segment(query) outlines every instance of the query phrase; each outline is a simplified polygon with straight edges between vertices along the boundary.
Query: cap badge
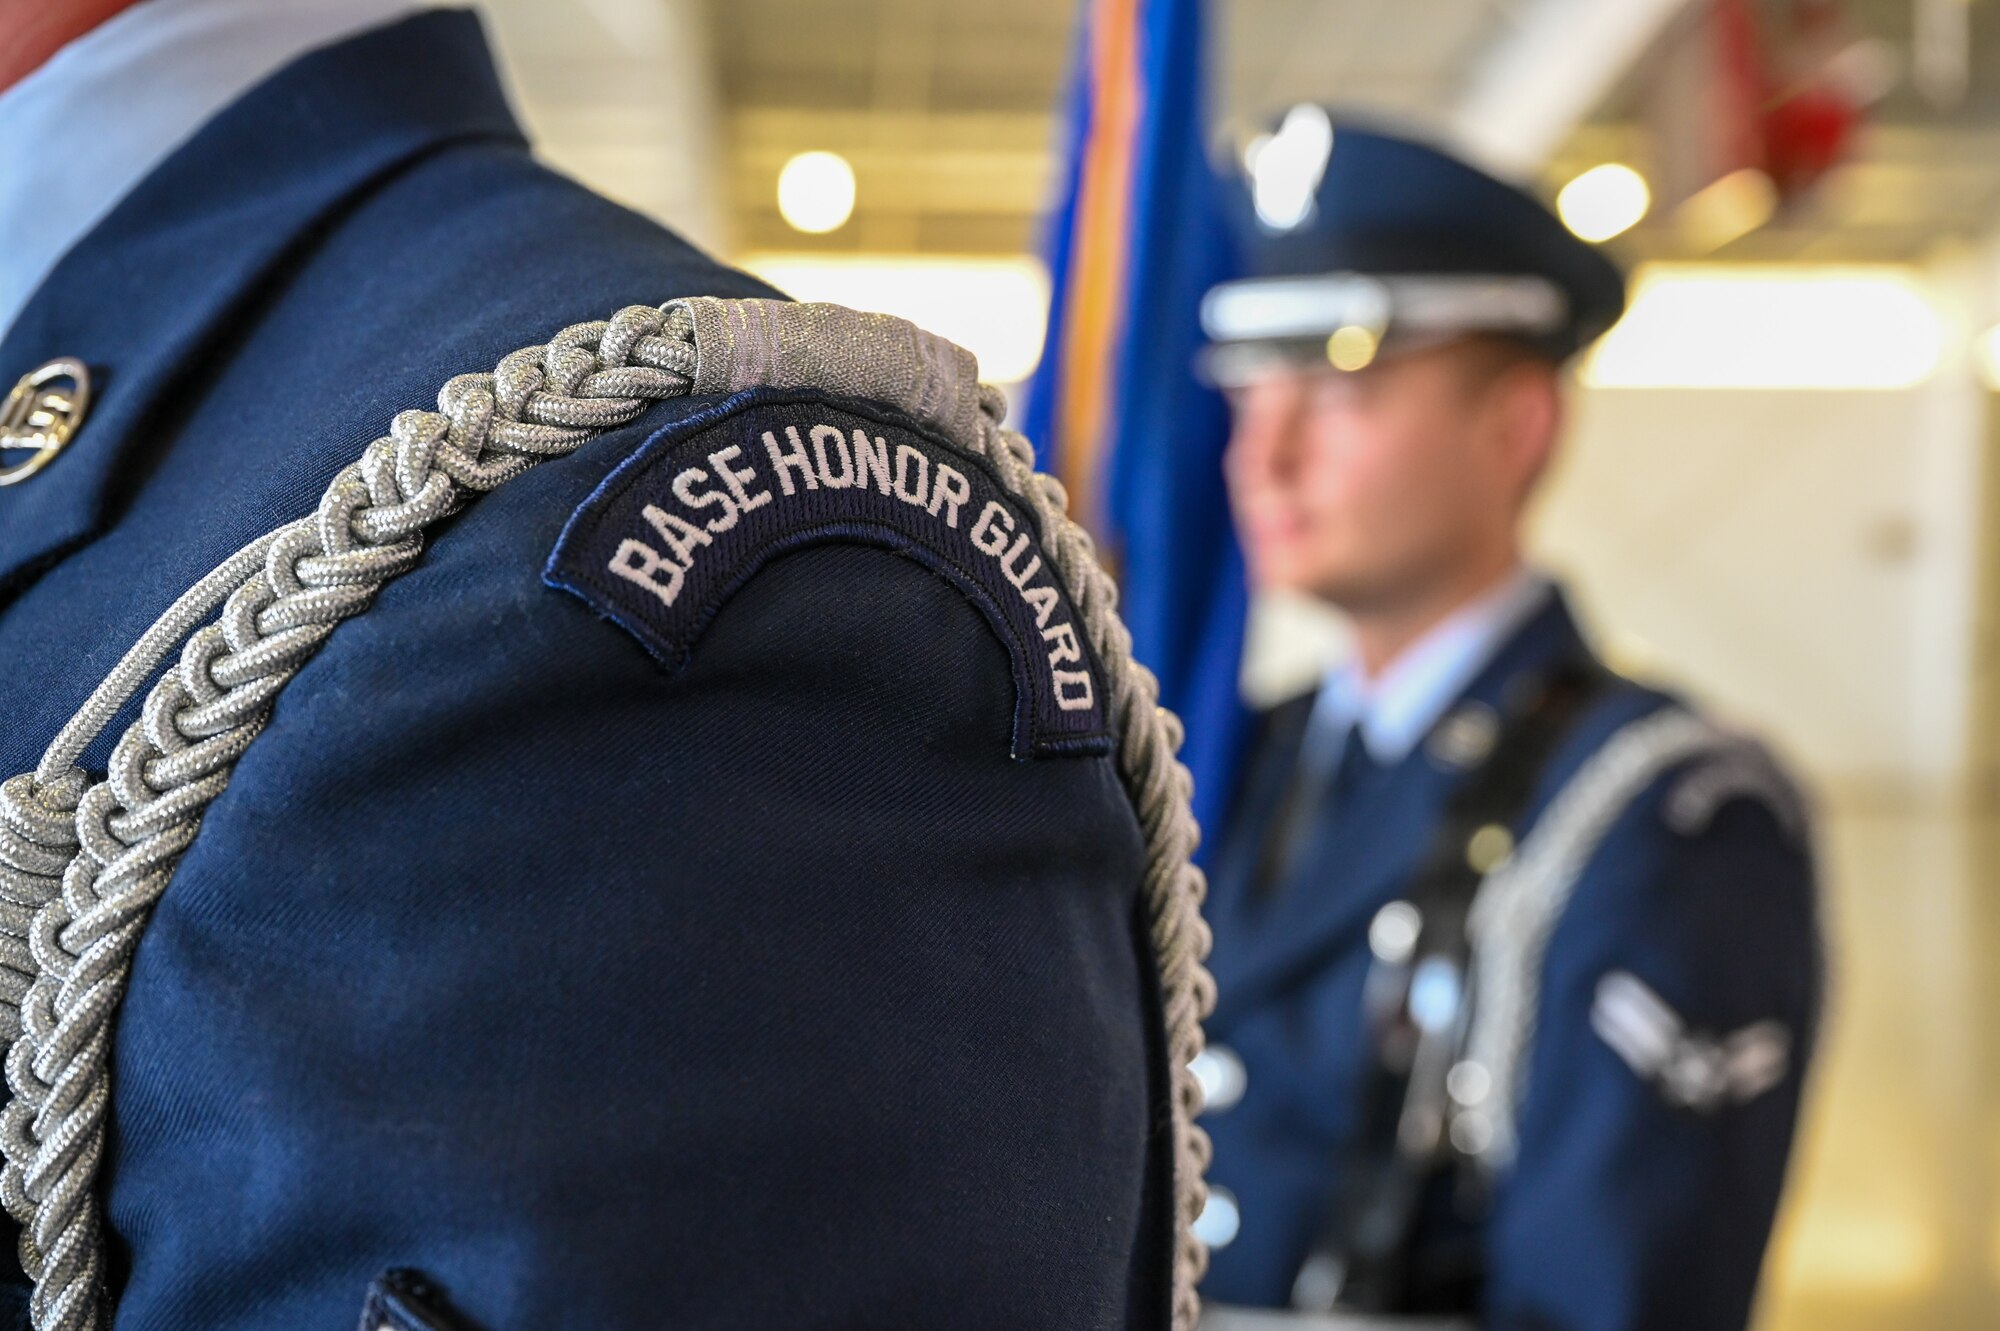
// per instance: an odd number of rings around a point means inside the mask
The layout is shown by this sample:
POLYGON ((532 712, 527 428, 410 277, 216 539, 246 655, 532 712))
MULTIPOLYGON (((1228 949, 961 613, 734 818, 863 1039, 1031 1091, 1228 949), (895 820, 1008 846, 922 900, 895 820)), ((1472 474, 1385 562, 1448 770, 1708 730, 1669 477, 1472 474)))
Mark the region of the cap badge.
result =
POLYGON ((1245 151, 1245 161, 1251 180, 1253 206, 1261 223, 1274 231, 1290 231, 1307 222, 1314 212, 1316 196, 1330 158, 1334 140, 1333 124, 1325 109, 1308 103, 1292 107, 1275 132, 1253 139, 1245 151))

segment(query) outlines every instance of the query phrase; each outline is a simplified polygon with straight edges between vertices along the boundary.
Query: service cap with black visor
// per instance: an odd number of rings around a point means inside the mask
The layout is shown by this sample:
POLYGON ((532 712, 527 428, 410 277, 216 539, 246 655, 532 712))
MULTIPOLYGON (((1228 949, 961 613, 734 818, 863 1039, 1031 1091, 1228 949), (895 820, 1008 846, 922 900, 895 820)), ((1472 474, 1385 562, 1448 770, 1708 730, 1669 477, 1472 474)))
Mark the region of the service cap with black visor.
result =
POLYGON ((1341 120, 1317 105, 1296 106, 1246 154, 1250 188, 1233 193, 1246 276, 1214 287, 1203 300, 1202 321, 1211 343, 1201 356, 1201 373, 1225 388, 1282 366, 1359 370, 1385 354, 1478 333, 1517 341, 1554 363, 1563 363, 1611 327, 1625 308, 1625 277, 1603 252, 1573 235, 1533 196, 1425 143, 1341 120))

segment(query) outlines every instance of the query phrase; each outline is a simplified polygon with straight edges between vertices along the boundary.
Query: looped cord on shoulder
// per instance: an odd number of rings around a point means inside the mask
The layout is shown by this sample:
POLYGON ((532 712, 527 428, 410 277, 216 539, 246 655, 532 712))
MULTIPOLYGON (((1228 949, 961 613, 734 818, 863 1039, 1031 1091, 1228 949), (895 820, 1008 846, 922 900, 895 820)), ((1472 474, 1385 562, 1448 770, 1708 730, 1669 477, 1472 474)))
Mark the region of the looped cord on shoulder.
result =
POLYGON ((21 1223, 20 1261, 36 1285, 30 1307, 35 1331, 95 1331, 110 1324, 97 1172, 104 1153, 113 1025, 139 938, 208 808, 266 722, 277 695, 342 621, 365 610, 381 586, 419 561, 425 528, 477 496, 636 418, 660 399, 771 384, 867 395, 903 408, 983 458, 1041 520, 1052 563, 1068 587, 1103 669, 1120 730, 1117 765, 1148 843, 1144 890, 1163 995, 1173 1081, 1177 1230, 1173 1296, 1175 1331, 1193 1331, 1206 1252, 1190 1229, 1204 1202, 1208 1139, 1194 1123, 1201 1093, 1187 1065, 1201 1049, 1200 1021, 1213 1006, 1201 875, 1189 862, 1197 840, 1178 720, 1157 705, 1157 681, 1131 658, 1131 641, 1088 536, 1065 516, 1061 484, 1034 472, 1029 442, 999 425, 1005 406, 998 390, 979 384, 970 354, 903 321, 832 306, 700 298, 625 309, 504 357, 490 374, 459 375, 443 386, 436 411, 407 410, 326 488, 316 511, 252 541, 185 592, 131 648, 49 746, 36 770, 0 783, 0 1030, 11 1097, 0 1115, 0 1203, 21 1223), (149 680, 140 716, 118 739, 101 779, 81 770, 82 754, 149 680))
POLYGON ((1740 742, 1696 713, 1672 705, 1627 724, 1613 734, 1561 788, 1518 850, 1487 877, 1475 896, 1467 924, 1480 961, 1473 978, 1473 1016, 1464 1057, 1486 1069, 1490 1078, 1482 1109, 1489 1132, 1479 1162, 1491 1173, 1511 1167, 1517 1146, 1516 1116, 1525 1098, 1534 1033, 1539 1019, 1541 974, 1548 943, 1595 852, 1614 823, 1653 780, 1676 765, 1740 742))

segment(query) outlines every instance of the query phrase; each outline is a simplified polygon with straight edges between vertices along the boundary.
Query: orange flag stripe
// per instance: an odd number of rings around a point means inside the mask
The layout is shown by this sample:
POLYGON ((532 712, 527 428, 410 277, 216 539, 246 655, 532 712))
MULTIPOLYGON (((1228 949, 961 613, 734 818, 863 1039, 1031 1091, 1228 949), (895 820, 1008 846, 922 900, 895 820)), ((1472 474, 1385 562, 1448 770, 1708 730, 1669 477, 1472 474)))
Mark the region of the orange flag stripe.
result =
POLYGON ((1060 477, 1071 497, 1071 511, 1089 526, 1103 532, 1099 479, 1115 349, 1122 327, 1134 142, 1140 111, 1137 39, 1139 0, 1093 0, 1091 49, 1092 117, 1081 170, 1064 315, 1064 358, 1056 420, 1060 477))

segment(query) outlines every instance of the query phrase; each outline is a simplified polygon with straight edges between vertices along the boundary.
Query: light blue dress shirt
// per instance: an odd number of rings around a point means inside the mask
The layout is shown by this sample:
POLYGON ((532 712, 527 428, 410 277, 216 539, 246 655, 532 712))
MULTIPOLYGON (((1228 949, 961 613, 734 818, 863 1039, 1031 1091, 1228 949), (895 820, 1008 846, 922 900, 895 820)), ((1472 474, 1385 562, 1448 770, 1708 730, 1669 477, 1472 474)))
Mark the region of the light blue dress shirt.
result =
POLYGON ((1452 613, 1397 656, 1376 679, 1365 678, 1358 662, 1351 659, 1331 672, 1321 686, 1309 724, 1307 745, 1315 756, 1331 762, 1351 728, 1358 725, 1370 758, 1384 766, 1401 762, 1409 754, 1519 628, 1545 604, 1554 590, 1548 576, 1523 566, 1493 588, 1452 613))

